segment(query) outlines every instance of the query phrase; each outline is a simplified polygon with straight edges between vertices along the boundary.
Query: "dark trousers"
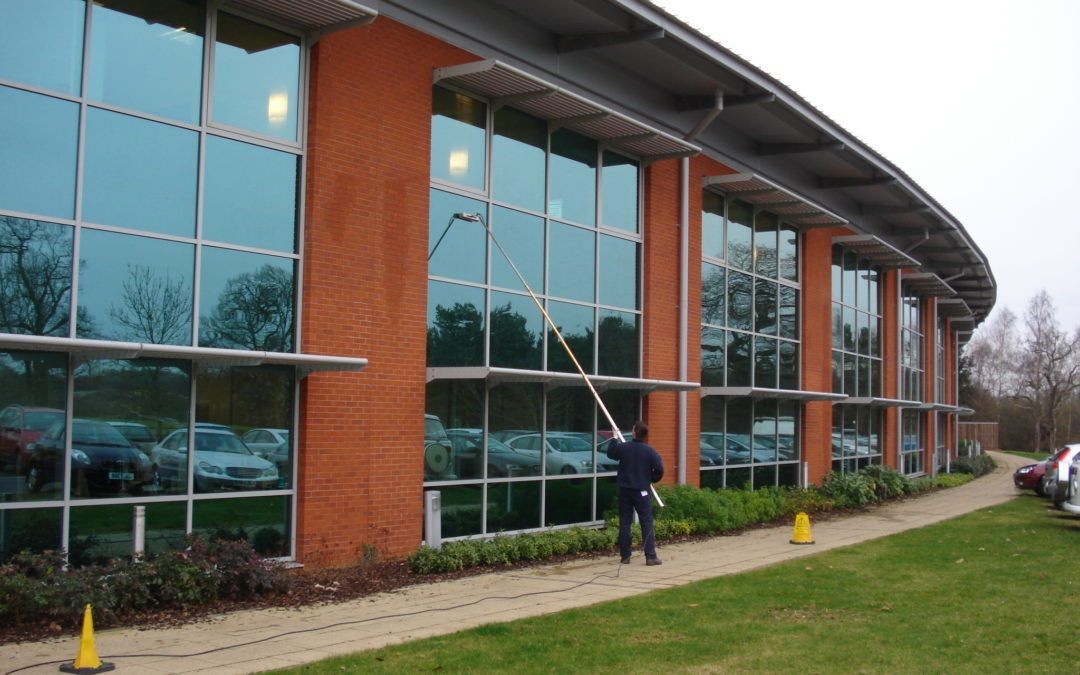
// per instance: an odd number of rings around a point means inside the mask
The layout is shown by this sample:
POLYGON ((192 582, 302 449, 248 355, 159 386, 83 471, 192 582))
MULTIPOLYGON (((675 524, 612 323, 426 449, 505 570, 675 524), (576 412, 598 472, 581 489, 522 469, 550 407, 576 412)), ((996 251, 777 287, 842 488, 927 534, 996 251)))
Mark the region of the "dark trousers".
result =
POLYGON ((641 526, 644 550, 646 558, 651 559, 656 558, 655 537, 651 502, 649 494, 642 496, 642 491, 628 488, 619 487, 619 517, 620 521, 619 536, 619 545, 621 557, 628 558, 631 554, 631 528, 633 517, 633 513, 636 509, 641 526))

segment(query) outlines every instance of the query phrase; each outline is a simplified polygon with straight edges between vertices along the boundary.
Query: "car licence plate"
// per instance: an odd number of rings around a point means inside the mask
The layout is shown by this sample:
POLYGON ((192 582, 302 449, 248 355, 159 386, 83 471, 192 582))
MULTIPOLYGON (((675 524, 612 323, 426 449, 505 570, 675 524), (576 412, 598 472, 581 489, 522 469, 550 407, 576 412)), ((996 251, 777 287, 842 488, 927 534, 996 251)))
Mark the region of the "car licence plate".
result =
POLYGON ((108 477, 109 480, 113 480, 130 481, 134 480, 134 474, 131 472, 109 472, 108 477))
POLYGON ((235 486, 239 488, 255 488, 255 481, 251 480, 238 480, 234 482, 235 486))

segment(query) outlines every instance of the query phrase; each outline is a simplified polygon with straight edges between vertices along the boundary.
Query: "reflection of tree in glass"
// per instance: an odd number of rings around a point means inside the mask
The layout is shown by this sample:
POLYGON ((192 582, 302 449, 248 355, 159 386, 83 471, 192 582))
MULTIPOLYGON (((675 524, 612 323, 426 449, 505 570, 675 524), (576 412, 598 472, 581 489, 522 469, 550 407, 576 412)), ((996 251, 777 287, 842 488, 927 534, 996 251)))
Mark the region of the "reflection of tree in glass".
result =
POLYGON ((267 264, 254 271, 240 274, 228 280, 210 316, 201 318, 202 324, 200 343, 216 347, 285 352, 292 350, 292 340, 294 300, 293 279, 291 271, 267 264))
POLYGON ((729 241, 728 246, 728 254, 730 264, 740 269, 749 270, 753 270, 753 264, 754 250, 752 245, 749 241, 745 242, 729 241))
POLYGON ((724 281, 725 275, 723 268, 714 268, 702 276, 702 322, 712 324, 724 325, 724 320, 726 293, 724 281))
POLYGON ((158 344, 182 344, 190 341, 192 306, 192 290, 183 278, 173 278, 171 274, 157 274, 148 266, 128 265, 128 278, 122 283, 121 306, 112 305, 109 310, 109 317, 122 328, 120 339, 158 344))
MULTIPOLYGON (((591 327, 586 327, 582 333, 569 333, 564 326, 558 326, 558 330, 584 370, 588 373, 592 372, 594 332, 591 327)), ((563 372, 576 372, 576 369, 554 331, 548 329, 548 370, 563 372)))
POLYGON ((0 295, 4 299, 0 304, 0 331, 20 334, 65 336, 68 332, 72 275, 72 237, 70 228, 23 218, 0 216, 0 295))
POLYGON ((627 321, 622 315, 610 315, 600 318, 599 329, 600 339, 598 373, 619 376, 634 377, 638 376, 638 334, 636 322, 627 321))
POLYGON ((500 366, 528 368, 540 368, 540 335, 528 330, 528 317, 513 311, 511 304, 507 303, 503 306, 491 309, 491 364, 500 366))
POLYGON ((436 306, 434 323, 427 330, 427 363, 432 366, 449 366, 482 365, 483 357, 483 317, 479 309, 470 303, 455 303, 450 309, 442 305, 436 306))

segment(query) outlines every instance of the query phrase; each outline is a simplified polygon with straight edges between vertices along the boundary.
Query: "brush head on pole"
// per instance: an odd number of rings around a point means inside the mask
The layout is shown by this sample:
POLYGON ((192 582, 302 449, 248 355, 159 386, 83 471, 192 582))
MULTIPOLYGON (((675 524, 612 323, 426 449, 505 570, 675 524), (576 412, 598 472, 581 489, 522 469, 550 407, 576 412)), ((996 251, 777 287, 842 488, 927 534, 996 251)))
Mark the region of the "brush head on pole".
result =
POLYGON ((481 222, 481 215, 474 213, 470 213, 460 212, 454 214, 454 218, 466 221, 473 222, 481 222))

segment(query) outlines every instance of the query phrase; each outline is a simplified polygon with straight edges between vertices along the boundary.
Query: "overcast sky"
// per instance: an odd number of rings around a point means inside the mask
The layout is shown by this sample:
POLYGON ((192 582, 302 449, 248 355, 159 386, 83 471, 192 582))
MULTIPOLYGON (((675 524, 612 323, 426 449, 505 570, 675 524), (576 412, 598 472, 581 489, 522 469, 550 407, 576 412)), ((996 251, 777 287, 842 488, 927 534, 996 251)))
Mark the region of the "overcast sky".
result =
POLYGON ((753 0, 749 1, 655 0, 661 6, 782 82, 908 174, 961 222, 989 260, 999 288, 995 312, 1006 306, 1021 316, 1030 298, 1043 287, 1053 296, 1063 328, 1080 327, 1080 2, 1074 0, 911 0, 888 4, 864 0, 753 0))

